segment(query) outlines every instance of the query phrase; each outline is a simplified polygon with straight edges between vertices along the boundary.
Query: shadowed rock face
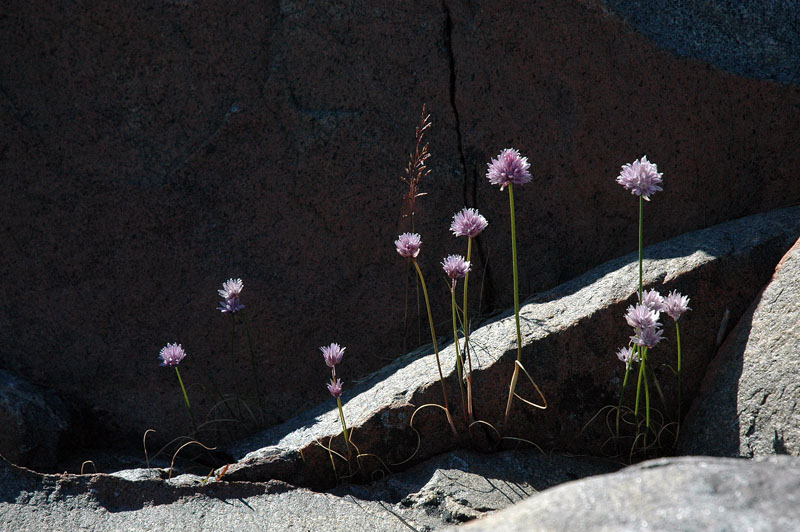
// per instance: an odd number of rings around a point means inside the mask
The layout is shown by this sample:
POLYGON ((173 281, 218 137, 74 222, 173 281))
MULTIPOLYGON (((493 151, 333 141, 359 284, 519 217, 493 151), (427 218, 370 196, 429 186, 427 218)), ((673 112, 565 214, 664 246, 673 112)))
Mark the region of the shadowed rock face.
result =
MULTIPOLYGON (((181 368, 198 418, 230 417, 214 408, 221 394, 236 394, 256 407, 255 388, 261 387, 265 425, 281 421, 324 399, 326 371, 316 348, 333 340, 348 346, 347 379, 363 376, 425 341, 426 330, 403 325, 407 264, 398 258, 390 242, 411 223, 400 217, 401 175, 423 101, 433 113, 431 175, 423 184, 415 227, 424 237, 422 264, 429 277, 437 320, 446 331, 449 317, 447 290, 436 277, 439 259, 465 246, 447 233, 449 217, 466 204, 479 207, 491 224, 477 242, 474 270, 486 275, 470 306, 477 312, 510 307, 511 293, 507 197, 484 182, 485 164, 503 148, 514 146, 530 158, 535 182, 516 191, 523 296, 542 291, 636 248, 636 201, 613 182, 620 165, 646 153, 665 173, 665 190, 648 206, 644 240, 649 243, 799 200, 800 184, 793 171, 800 165, 800 94, 796 86, 740 78, 670 54, 591 2, 465 4, 453 2, 294 2, 148 1, 108 5, 13 1, 0 23, 0 174, 5 177, 0 209, 0 284, 8 297, 0 308, 1 367, 54 390, 71 404, 85 425, 75 430, 97 446, 122 441, 136 445, 146 428, 156 428, 161 442, 190 430, 173 372, 157 367, 157 351, 168 342, 181 342, 189 353, 181 368), (245 279, 244 302, 259 370, 252 372, 244 334, 230 355, 230 321, 216 311, 216 289, 230 276, 245 279)), ((232 437, 253 427, 205 435, 209 440, 232 437)))
POLYGON ((59 397, 5 371, 0 371, 0 427, 5 427, 0 433, 0 454, 15 463, 38 469, 49 469, 57 464, 70 428, 69 410, 59 397))
POLYGON ((800 459, 793 457, 775 457, 759 461, 749 461, 726 458, 684 457, 648 461, 613 474, 600 476, 569 483, 549 490, 511 508, 465 526, 466 531, 495 531, 597 530, 606 532, 636 530, 681 530, 695 532, 710 530, 795 530, 800 519, 799 499, 800 487, 800 459))
MULTIPOLYGON (((338 411, 333 400, 237 445, 229 451, 238 462, 224 469, 231 480, 263 481, 274 478, 301 485, 323 487, 335 484, 337 476, 369 477, 373 472, 399 469, 462 444, 489 447, 497 434, 473 427, 472 439, 463 418, 455 370, 455 351, 452 343, 439 350, 459 437, 453 437, 440 409, 426 408, 415 413, 416 407, 430 403, 443 404, 436 362, 430 350, 410 353, 344 393, 344 411, 355 445, 364 458, 352 458, 348 469, 338 411), (342 456, 331 458, 326 450, 329 446, 342 456), (412 415, 419 438, 409 426, 412 415), (334 476, 331 460, 340 468, 334 476)), ((522 307, 523 363, 547 397, 549 407, 542 412, 515 402, 505 436, 530 440, 544 448, 594 456, 626 450, 614 448, 604 415, 589 423, 605 406, 617 404, 624 367, 613 354, 633 334, 623 318, 627 306, 634 300, 638 284, 638 257, 631 254, 592 270, 574 280, 529 299, 522 307)), ((675 289, 691 297, 692 310, 681 318, 684 409, 690 404, 715 350, 715 340, 726 308, 739 317, 771 273, 774 265, 800 232, 800 206, 738 220, 679 237, 645 249, 644 284, 664 292, 675 289)), ((514 316, 507 313, 473 331, 475 417, 500 429, 516 353, 514 316)), ((664 407, 653 392, 653 410, 660 410, 667 423, 677 419, 676 384, 666 365, 676 365, 674 326, 665 319, 665 340, 649 353, 667 403, 664 407)), ((535 401, 535 391, 521 378, 517 393, 535 401)), ((625 403, 632 407, 634 385, 630 386, 625 403)))
POLYGON ((800 240, 779 263, 771 280, 746 312, 721 348, 708 371, 700 394, 687 418, 680 449, 682 453, 748 457, 781 454, 800 455, 800 419, 798 415, 798 394, 800 390, 800 266, 800 240))

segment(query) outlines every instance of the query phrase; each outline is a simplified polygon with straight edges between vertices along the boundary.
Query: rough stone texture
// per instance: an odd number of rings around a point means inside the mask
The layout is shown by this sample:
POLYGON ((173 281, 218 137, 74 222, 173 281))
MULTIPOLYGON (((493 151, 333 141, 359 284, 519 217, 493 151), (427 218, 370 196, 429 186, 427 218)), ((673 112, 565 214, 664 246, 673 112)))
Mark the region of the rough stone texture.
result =
POLYGON ((778 454, 800 455, 800 337, 800 239, 777 265, 774 276, 740 320, 714 359, 684 426, 680 448, 684 454, 695 454, 748 457, 778 454))
POLYGON ((408 530, 410 526, 419 531, 434 530, 509 506, 536 492, 569 480, 616 470, 619 466, 596 459, 558 456, 546 458, 534 450, 483 455, 460 451, 439 457, 399 475, 389 477, 367 486, 342 486, 329 493, 315 493, 278 482, 256 483, 216 481, 213 477, 204 485, 202 476, 182 475, 167 481, 164 470, 128 470, 109 475, 43 475, 15 467, 0 458, 0 530, 44 531, 88 529, 96 531, 206 530, 246 532, 268 530, 408 530))
POLYGON ((717 67, 742 75, 796 83, 800 80, 800 4, 797 0, 771 1, 754 0, 735 2, 676 2, 669 0, 600 0, 608 9, 619 14, 638 31, 680 56, 701 58, 717 67))
POLYGON ((684 457, 649 461, 614 473, 573 482, 545 491, 509 509, 457 529, 467 531, 521 531, 590 530, 598 532, 652 530, 679 530, 687 532, 733 532, 738 531, 769 532, 779 530, 796 531, 800 522, 800 460, 793 457, 776 457, 755 461, 727 458, 684 457))
MULTIPOLYGON (((151 0, 112 4, 7 1, 0 24, 0 167, 4 188, 0 206, 0 290, 11 295, 0 307, 0 365, 49 386, 82 412, 86 444, 107 445, 138 441, 146 428, 156 428, 162 442, 190 431, 173 373, 157 366, 156 353, 165 342, 181 341, 190 354, 181 367, 199 418, 220 418, 217 393, 236 393, 253 405, 254 389, 260 385, 266 397, 265 424, 276 423, 324 399, 325 372, 316 347, 334 340, 348 346, 348 378, 367 374, 426 340, 415 319, 403 334, 406 264, 397 258, 390 241, 409 224, 400 218, 401 175, 422 102, 433 112, 431 176, 425 183, 415 226, 424 237, 423 266, 433 280, 441 257, 463 248, 447 231, 448 218, 466 203, 480 208, 492 224, 478 240, 474 266, 486 275, 483 290, 473 290, 475 312, 509 308, 511 296, 507 197, 483 180, 487 161, 509 145, 530 156, 536 182, 517 191, 522 295, 540 292, 636 248, 636 202, 613 182, 620 165, 646 153, 665 173, 666 191, 648 205, 645 241, 651 243, 738 217, 790 204, 799 200, 800 88, 739 77, 669 53, 593 2, 428 2, 151 0), (252 373, 244 339, 234 357, 228 354, 229 321, 215 312, 217 287, 230 275, 245 278, 244 301, 260 366, 252 373)), ((447 331, 448 299, 443 282, 431 282, 437 319, 447 331)), ((208 440, 231 436, 224 430, 203 436, 208 440)), ((773 25, 776 39, 787 29, 773 25)))
POLYGON ((66 406, 58 396, 52 392, 32 384, 8 372, 0 370, 0 448, 0 454, 17 464, 38 469, 50 469, 58 463, 60 451, 70 428, 70 415, 66 406))
MULTIPOLYGON (((516 402, 506 436, 529 439, 544 448, 596 455, 615 450, 604 446, 610 435, 602 418, 582 430, 592 416, 608 405, 616 405, 624 368, 613 354, 617 347, 626 344, 631 333, 622 316, 636 293, 638 276, 637 256, 629 255, 592 270, 578 278, 528 300, 522 307, 523 362, 546 395, 549 405, 547 411, 534 410, 516 402)), ((726 307, 735 317, 742 314, 800 231, 800 206, 731 222, 676 238, 645 249, 645 285, 664 291, 676 289, 690 296, 693 310, 681 318, 684 365, 683 391, 688 405, 715 350, 715 339, 726 307)), ((344 412, 358 451, 378 457, 394 471, 406 460, 426 458, 470 441, 462 416, 455 372, 455 350, 451 343, 439 351, 460 438, 452 437, 441 410, 429 408, 417 412, 414 424, 421 439, 408 427, 415 408, 428 403, 443 403, 435 359, 430 349, 408 354, 357 385, 345 388, 344 412)), ((331 446, 338 452, 346 455, 336 403, 331 400, 287 422, 234 446, 230 451, 237 460, 226 473, 233 480, 261 481, 274 478, 300 485, 325 486, 335 482, 326 446, 331 446)), ((516 352, 513 314, 507 313, 475 330, 471 337, 476 353, 474 380, 476 418, 500 427, 516 352)), ((676 410, 674 380, 661 364, 674 363, 674 332, 666 325, 667 340, 650 354, 668 401, 667 415, 676 410)), ((491 446, 491 430, 473 429, 474 445, 491 446)), ((363 475, 385 468, 371 455, 361 463, 363 475)), ((527 398, 536 399, 523 378, 517 391, 527 398)), ((345 461, 335 458, 342 468, 345 461)))

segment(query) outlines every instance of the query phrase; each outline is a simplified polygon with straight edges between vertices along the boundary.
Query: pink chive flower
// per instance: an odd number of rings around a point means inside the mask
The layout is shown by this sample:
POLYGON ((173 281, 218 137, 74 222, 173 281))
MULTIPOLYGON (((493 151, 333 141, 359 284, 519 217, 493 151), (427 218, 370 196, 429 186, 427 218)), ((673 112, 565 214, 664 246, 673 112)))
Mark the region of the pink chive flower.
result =
POLYGON ((231 279, 223 283, 223 288, 218 290, 218 294, 225 300, 220 302, 218 310, 224 313, 228 312, 233 313, 245 308, 245 305, 241 304, 239 297, 243 289, 243 283, 241 279, 231 279))
POLYGON ((466 273, 470 270, 470 262, 465 260, 463 256, 459 255, 451 255, 446 257, 442 263, 443 268, 447 275, 453 280, 465 277, 466 273))
POLYGON ((492 185, 500 185, 502 191, 508 184, 516 184, 521 185, 531 181, 532 177, 529 171, 530 165, 526 157, 522 157, 518 151, 512 148, 503 150, 499 155, 488 164, 488 171, 486 176, 492 185))
POLYGON ((453 216, 453 220, 450 228, 455 236, 466 236, 472 238, 476 237, 480 233, 488 226, 487 220, 479 213, 477 209, 465 207, 453 216))
POLYGON ((343 355, 346 348, 345 347, 341 347, 336 343, 332 343, 326 347, 320 347, 321 352, 322 351, 325 362, 329 367, 333 368, 342 361, 343 355))
POLYGON ((235 279, 231 278, 223 283, 223 289, 218 290, 219 296, 225 299, 229 299, 235 297, 239 297, 243 289, 243 283, 241 279, 235 279))
POLYGON ((658 313, 664 310, 664 299, 658 291, 654 289, 642 292, 642 304, 646 306, 654 311, 658 313))
POLYGON ((649 327, 637 331, 636 335, 632 336, 631 340, 638 345, 645 347, 652 348, 664 339, 663 336, 663 330, 653 327, 649 327))
POLYGON ((334 381, 333 377, 330 382, 326 385, 329 391, 333 397, 338 399, 342 394, 343 384, 341 379, 336 378, 334 381))
POLYGON ((186 354, 181 345, 176 343, 172 344, 168 344, 162 348, 159 354, 159 357, 162 361, 160 365, 163 366, 177 366, 186 355, 186 354))
POLYGON ((635 306, 629 306, 625 315, 624 316, 628 324, 635 329, 640 330, 654 328, 660 325, 658 321, 659 317, 658 313, 646 305, 638 304, 635 306))
POLYGON ((405 233, 398 236, 398 240, 394 241, 397 251, 401 256, 409 258, 416 258, 419 253, 421 245, 421 238, 419 234, 415 233, 405 233))
POLYGON ((241 304, 238 297, 234 297, 220 302, 220 306, 216 309, 224 313, 228 312, 232 313, 236 312, 245 308, 245 305, 241 304))
POLYGON ((632 347, 623 347, 618 350, 616 354, 619 360, 623 362, 627 365, 631 360, 634 362, 639 362, 639 357, 632 347))
POLYGON ((624 165, 621 172, 616 181, 626 189, 631 191, 632 194, 640 196, 645 200, 649 201, 649 196, 653 195, 655 192, 664 190, 661 186, 663 173, 658 173, 656 165, 649 162, 645 155, 641 159, 624 165))
POLYGON ((674 290, 664 298, 664 311, 675 321, 677 321, 685 311, 692 309, 688 306, 689 300, 688 296, 683 296, 674 290))

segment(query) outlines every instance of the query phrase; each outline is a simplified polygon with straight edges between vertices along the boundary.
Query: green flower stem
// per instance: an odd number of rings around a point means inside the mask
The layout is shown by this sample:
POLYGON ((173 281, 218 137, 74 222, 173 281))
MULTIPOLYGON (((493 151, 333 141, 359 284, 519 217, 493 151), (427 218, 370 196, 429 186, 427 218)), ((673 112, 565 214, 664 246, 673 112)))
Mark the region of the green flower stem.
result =
MULTIPOLYGON (((627 384, 630 373, 632 363, 633 353, 630 359, 626 364, 626 369, 623 381, 618 404, 616 416, 616 421, 617 437, 619 437, 619 425, 622 405, 627 384)), ((634 344, 634 348, 633 354, 637 353, 638 346, 634 344)))
POLYGON ((337 403, 341 422, 343 430, 343 434, 348 452, 348 458, 350 458, 351 451, 350 442, 348 431, 346 424, 342 406, 341 399, 337 397, 337 403))
POLYGON ((643 199, 640 195, 639 206, 639 226, 638 230, 639 248, 639 287, 638 291, 639 301, 641 304, 643 291, 643 199))
MULTIPOLYGON (((236 341, 235 342, 236 333, 236 329, 235 314, 230 312, 232 326, 231 331, 231 363, 233 364, 236 357, 236 351, 235 347, 236 341)), ((237 383, 237 396, 241 399, 241 392, 237 383)), ((241 405, 237 403, 239 413, 241 414, 241 405)))
MULTIPOLYGON (((516 328, 518 353, 517 356, 517 361, 521 362, 521 354, 522 344, 519 313, 519 298, 518 277, 517 254, 515 227, 515 215, 513 189, 513 184, 509 183, 508 187, 509 193, 512 248, 513 275, 514 289, 515 322, 516 328)), ((516 386, 519 374, 519 365, 515 364, 515 367, 510 386, 503 427, 507 425, 516 386)))
POLYGON ((193 416, 187 392, 183 383, 183 382, 178 368, 176 364, 175 369, 179 383, 181 387, 185 401, 190 417, 195 432, 197 432, 197 425, 193 416))
POLYGON ((645 403, 645 408, 646 426, 649 430, 650 424, 650 405, 648 379, 646 373, 646 363, 648 351, 648 347, 640 347, 640 368, 637 388, 636 401, 634 415, 638 415, 640 400, 640 393, 642 385, 642 381, 644 381, 645 403))
POLYGON ((250 354, 251 362, 253 373, 253 377, 255 381, 255 389, 261 416, 263 416, 265 408, 262 395, 261 394, 260 384, 253 342, 246 317, 243 318, 250 354))
POLYGON ((678 392, 677 390, 678 398, 678 410, 677 417, 678 425, 680 425, 681 420, 682 400, 682 396, 681 377, 682 367, 681 344, 679 326, 677 321, 675 321, 676 332, 677 340, 677 382, 678 392))
POLYGON ((467 407, 463 382, 463 376, 464 370, 459 343, 457 321, 455 295, 455 283, 454 280, 451 284, 451 302, 452 316, 454 339, 456 354, 457 371, 462 403, 462 411, 465 422, 467 419, 467 407))
POLYGON ((430 330, 437 363, 437 367, 439 372, 441 385, 443 393, 445 412, 453 434, 457 436, 457 432, 449 408, 447 394, 440 362, 438 347, 429 299, 428 293, 425 281, 421 270, 416 259, 412 259, 420 280, 423 290, 429 321, 430 330))
POLYGON ((645 409, 646 423, 646 427, 649 431, 650 425, 650 399, 648 381, 646 375, 644 380, 645 398, 645 409))
POLYGON ((638 416, 639 407, 640 401, 640 395, 643 377, 645 372, 645 359, 642 351, 640 348, 640 362, 639 373, 637 383, 636 398, 635 402, 634 415, 638 416))
MULTIPOLYGON (((462 313, 463 319, 462 326, 465 337, 464 341, 469 371, 467 378, 467 405, 469 420, 473 422, 472 389, 472 369, 470 348, 469 341, 469 322, 467 316, 469 270, 465 274, 464 285, 463 302, 462 313)), ((467 263, 471 261, 472 237, 468 237, 467 263)))
POLYGON ((508 185, 510 204, 510 218, 511 226, 512 248, 513 275, 514 289, 515 320, 517 337, 518 350, 517 361, 521 361, 521 354, 522 344, 519 311, 519 299, 517 251, 515 228, 515 215, 513 189, 513 184, 508 185))

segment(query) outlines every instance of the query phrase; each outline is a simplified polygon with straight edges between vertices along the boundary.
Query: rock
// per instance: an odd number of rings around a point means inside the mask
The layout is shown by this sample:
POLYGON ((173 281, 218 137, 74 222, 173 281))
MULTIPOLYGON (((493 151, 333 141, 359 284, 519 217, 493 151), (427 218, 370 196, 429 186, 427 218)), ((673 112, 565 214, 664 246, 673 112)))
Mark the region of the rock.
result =
MULTIPOLYGON (((0 237, 4 244, 0 290, 9 295, 24 289, 24 305, 11 298, 0 309, 3 367, 52 389, 93 422, 76 429, 97 447, 139 442, 146 429, 155 427, 160 444, 191 431, 173 372, 157 367, 157 351, 168 342, 182 342, 189 354, 181 369, 200 421, 216 421, 201 435, 209 444, 255 430, 244 407, 234 415, 248 424, 221 428, 220 395, 246 400, 260 426, 287 419, 326 398, 324 369, 316 348, 334 340, 348 346, 348 378, 362 377, 426 340, 415 316, 403 326, 407 266, 393 251, 391 241, 411 224, 401 217, 402 175, 423 101, 433 114, 431 176, 424 182, 415 226, 424 238, 423 267, 432 279, 443 256, 464 246, 446 231, 450 216, 465 204, 479 207, 491 224, 475 245, 475 268, 485 274, 483 290, 473 289, 475 316, 510 307, 512 299, 507 196, 485 182, 486 163, 504 147, 515 146, 530 158, 536 182, 516 191, 522 295, 543 291, 636 248, 636 202, 613 182, 621 165, 646 153, 665 172, 666 190, 648 206, 644 237, 649 244, 739 217, 788 205, 799 198, 800 93, 794 86, 738 77, 668 52, 593 1, 582 0, 542 3, 393 2, 183 1, 69 4, 11 1, 0 24, 4 52, 0 70, 0 175, 5 176, 0 215, 0 237), (258 367, 253 373, 245 338, 231 356, 228 320, 216 312, 216 291, 227 277, 241 277, 258 367)), ((449 298, 443 283, 431 283, 436 317, 447 322, 449 298)), ((789 26, 782 18, 763 30, 781 51, 789 26)))
POLYGON ((717 67, 745 76, 770 79, 785 83, 800 83, 800 20, 795 2, 741 2, 734 4, 703 2, 678 3, 667 0, 651 0, 644 2, 633 0, 601 0, 608 9, 621 15, 634 28, 678 56, 699 58, 717 67))
POLYGON ((440 528, 442 524, 465 522, 517 503, 538 492, 574 479, 611 472, 619 469, 620 465, 606 460, 589 457, 545 456, 537 450, 521 450, 486 454, 459 450, 434 457, 408 470, 366 485, 348 484, 328 492, 343 497, 349 496, 366 501, 378 501, 393 505, 394 510, 418 530, 440 528))
POLYGON ((329 493, 317 493, 273 481, 266 483, 228 482, 185 474, 167 481, 162 470, 130 470, 108 475, 43 475, 15 467, 0 459, 0 515, 9 530, 44 531, 88 528, 98 532, 116 530, 142 531, 175 529, 249 532, 259 530, 352 530, 354 526, 364 530, 402 531, 410 526, 419 531, 435 530, 512 504, 536 491, 571 479, 615 470, 619 466, 592 458, 554 456, 548 459, 536 451, 509 452, 487 455, 459 451, 418 466, 400 475, 388 477, 369 486, 342 486, 329 493))
POLYGON ((796 530, 800 515, 800 459, 784 456, 755 461, 726 458, 694 457, 670 458, 649 461, 614 473, 571 482, 542 492, 515 506, 465 526, 464 531, 496 531, 591 530, 601 532, 643 530, 679 530, 689 532, 713 530, 724 532, 747 530, 759 531, 796 530))
MULTIPOLYGON (((605 264, 576 279, 529 299, 522 307, 523 362, 548 399, 547 411, 534 410, 516 402, 505 436, 532 441, 543 448, 597 456, 614 450, 605 446, 610 434, 603 419, 589 424, 592 417, 608 405, 617 405, 623 369, 613 352, 628 341, 630 331, 622 316, 637 290, 638 265, 635 253, 605 264)), ((513 315, 507 313, 473 331, 471 339, 477 351, 474 376, 475 417, 488 423, 473 427, 472 438, 463 420, 455 374, 455 351, 453 345, 443 345, 440 354, 459 437, 453 437, 439 408, 414 411, 422 405, 443 402, 434 355, 429 348, 403 357, 359 384, 347 385, 343 396, 345 416, 358 452, 369 456, 356 461, 368 479, 372 471, 397 470, 463 444, 493 449, 498 437, 487 424, 500 429, 516 352, 513 315), (411 416, 415 416, 414 431, 410 427, 411 416)), ((691 297, 692 310, 682 319, 682 345, 684 356, 683 390, 687 405, 697 388, 715 349, 715 339, 726 308, 736 317, 742 314, 779 259, 800 232, 800 206, 733 221, 674 239, 645 249, 645 284, 665 292, 674 288, 691 297)), ((231 480, 263 481, 276 478, 296 485, 326 487, 336 482, 331 459, 344 469, 346 453, 336 403, 331 399, 304 414, 231 447, 229 453, 238 461, 226 471, 231 480), (327 448, 332 447, 341 457, 330 458, 327 448)), ((668 340, 650 353, 668 403, 666 415, 677 410, 674 377, 661 364, 674 364, 674 339, 667 323, 668 340)), ((525 397, 536 399, 530 385, 522 382, 517 390, 525 397)))
POLYGON ((0 454, 10 461, 21 466, 47 470, 55 466, 60 458, 71 427, 69 410, 55 393, 30 383, 16 375, 0 370, 0 426, 4 427, 0 434, 0 454))
POLYGON ((681 451, 687 454, 752 457, 776 454, 800 455, 800 419, 798 408, 800 393, 800 271, 800 239, 779 263, 771 280, 758 296, 723 344, 710 367, 699 395, 694 402, 682 432, 681 451))

